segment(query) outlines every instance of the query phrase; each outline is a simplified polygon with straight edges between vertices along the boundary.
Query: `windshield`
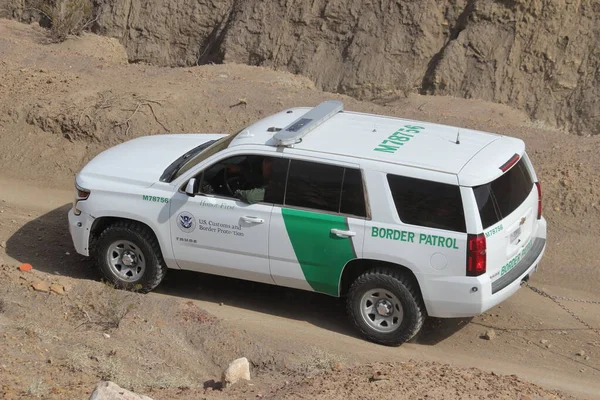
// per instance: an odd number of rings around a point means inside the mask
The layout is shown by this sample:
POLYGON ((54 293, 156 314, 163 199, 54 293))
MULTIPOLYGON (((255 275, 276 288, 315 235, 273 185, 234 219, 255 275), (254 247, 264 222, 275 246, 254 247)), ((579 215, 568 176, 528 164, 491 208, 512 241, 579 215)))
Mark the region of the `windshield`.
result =
POLYGON ((222 138, 215 142, 209 147, 197 154, 182 165, 172 177, 171 181, 176 179, 192 168, 199 163, 217 153, 227 148, 233 140, 241 131, 234 134, 229 135, 222 138))

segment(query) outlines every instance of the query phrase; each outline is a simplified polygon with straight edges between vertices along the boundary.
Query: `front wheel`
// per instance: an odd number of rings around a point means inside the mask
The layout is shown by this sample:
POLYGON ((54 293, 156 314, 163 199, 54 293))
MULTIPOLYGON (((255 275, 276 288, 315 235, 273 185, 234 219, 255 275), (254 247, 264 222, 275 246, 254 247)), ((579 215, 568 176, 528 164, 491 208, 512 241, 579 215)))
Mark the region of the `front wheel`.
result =
POLYGON ((161 282, 167 271, 158 242, 154 235, 146 226, 133 222, 121 221, 105 229, 100 235, 96 244, 96 261, 105 278, 119 288, 137 291, 143 293, 151 291, 161 282))
POLYGON ((376 268, 365 273, 357 278, 350 288, 347 298, 347 311, 354 324, 365 338, 375 343, 390 346, 398 346, 412 339, 422 327, 425 317, 424 307, 416 288, 407 278, 397 271, 385 268, 376 268))

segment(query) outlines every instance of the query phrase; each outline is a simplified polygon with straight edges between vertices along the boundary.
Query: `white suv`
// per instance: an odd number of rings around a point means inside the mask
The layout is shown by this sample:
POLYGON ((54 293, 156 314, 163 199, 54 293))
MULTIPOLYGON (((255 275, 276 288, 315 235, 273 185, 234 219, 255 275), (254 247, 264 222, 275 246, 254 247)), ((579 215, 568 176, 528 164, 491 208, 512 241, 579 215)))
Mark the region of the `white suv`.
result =
POLYGON ((376 343, 396 346, 412 338, 420 329, 426 315, 436 317, 462 317, 480 314, 513 295, 536 268, 545 250, 547 224, 541 213, 541 195, 539 182, 522 140, 499 135, 416 121, 345 111, 339 101, 327 101, 313 108, 294 108, 269 116, 232 135, 216 134, 155 135, 135 139, 108 149, 89 162, 76 177, 77 194, 68 220, 76 252, 94 257, 105 277, 121 288, 149 292, 161 282, 168 268, 196 271, 346 297, 349 316, 364 337, 376 343))

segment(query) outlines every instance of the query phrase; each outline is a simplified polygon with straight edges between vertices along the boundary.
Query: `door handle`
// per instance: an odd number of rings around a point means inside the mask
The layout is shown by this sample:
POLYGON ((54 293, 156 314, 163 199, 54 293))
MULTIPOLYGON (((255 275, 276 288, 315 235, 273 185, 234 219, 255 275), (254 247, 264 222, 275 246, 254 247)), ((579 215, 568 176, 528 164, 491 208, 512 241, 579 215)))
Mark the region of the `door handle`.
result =
POLYGON ((337 229, 333 228, 335 229, 331 229, 331 233, 334 234, 339 237, 351 237, 356 235, 356 232, 347 230, 341 230, 337 229))
POLYGON ((264 219, 263 219, 256 217, 249 216, 245 216, 240 218, 245 222, 250 223, 257 223, 259 224, 264 223, 264 219))

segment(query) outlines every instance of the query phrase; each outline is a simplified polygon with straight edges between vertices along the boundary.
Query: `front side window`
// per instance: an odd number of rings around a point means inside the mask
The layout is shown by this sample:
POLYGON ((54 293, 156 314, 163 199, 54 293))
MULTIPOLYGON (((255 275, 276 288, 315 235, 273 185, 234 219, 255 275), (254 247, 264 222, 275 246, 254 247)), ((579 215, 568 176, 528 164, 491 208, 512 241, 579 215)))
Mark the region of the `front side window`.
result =
POLYGON ((285 193, 285 205, 297 207, 351 215, 362 217, 366 217, 366 206, 361 172, 357 169, 349 168, 321 163, 298 160, 291 160, 285 193))
POLYGON ((402 222, 409 224, 458 232, 466 232, 466 226, 459 186, 402 176, 388 174, 387 178, 398 215, 402 222))
POLYGON ((198 193, 202 194, 233 198, 252 204, 264 202, 271 203, 281 203, 283 199, 283 192, 285 177, 284 172, 287 168, 287 162, 279 157, 274 157, 263 155, 236 155, 220 161, 205 169, 197 178, 199 183, 198 193))

